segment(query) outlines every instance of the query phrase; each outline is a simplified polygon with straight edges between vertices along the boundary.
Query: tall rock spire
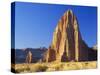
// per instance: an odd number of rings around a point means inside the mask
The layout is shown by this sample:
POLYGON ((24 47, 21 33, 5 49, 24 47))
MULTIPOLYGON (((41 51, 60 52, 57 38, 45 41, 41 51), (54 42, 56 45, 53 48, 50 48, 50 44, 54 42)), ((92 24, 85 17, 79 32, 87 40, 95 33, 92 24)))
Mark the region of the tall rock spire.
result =
POLYGON ((49 47, 45 57, 45 61, 49 62, 56 61, 60 61, 64 62, 71 61, 83 61, 88 60, 88 47, 82 39, 80 31, 78 25, 79 27, 78 21, 72 10, 68 10, 68 11, 64 13, 64 14, 59 21, 57 25, 53 34, 53 39, 51 44, 50 47, 49 47))

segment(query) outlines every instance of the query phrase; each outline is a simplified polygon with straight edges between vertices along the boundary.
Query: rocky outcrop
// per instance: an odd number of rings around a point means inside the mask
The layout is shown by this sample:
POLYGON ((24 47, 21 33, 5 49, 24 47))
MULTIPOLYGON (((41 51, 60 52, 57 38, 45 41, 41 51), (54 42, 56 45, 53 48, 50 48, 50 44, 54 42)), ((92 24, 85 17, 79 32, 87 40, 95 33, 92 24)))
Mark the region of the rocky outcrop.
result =
POLYGON ((45 57, 44 55, 44 60, 47 62, 57 61, 59 62, 63 61, 61 62, 72 61, 84 61, 88 60, 88 47, 84 41, 82 40, 81 33, 80 33, 78 21, 76 17, 72 11, 73 10, 68 10, 68 11, 64 13, 64 14, 59 21, 57 25, 53 34, 53 39, 51 44, 47 51, 45 57))

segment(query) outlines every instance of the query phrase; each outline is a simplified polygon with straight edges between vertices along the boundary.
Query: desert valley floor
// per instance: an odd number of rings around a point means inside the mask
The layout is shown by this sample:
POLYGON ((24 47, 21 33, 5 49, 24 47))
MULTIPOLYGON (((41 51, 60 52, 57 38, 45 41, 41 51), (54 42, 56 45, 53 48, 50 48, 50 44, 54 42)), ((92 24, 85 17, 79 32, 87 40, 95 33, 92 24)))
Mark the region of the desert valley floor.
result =
POLYGON ((40 72, 53 71, 60 71, 71 70, 75 70, 88 69, 93 69, 97 68, 97 61, 88 61, 90 62, 86 61, 88 62, 62 62, 56 63, 58 62, 46 63, 37 63, 25 64, 27 63, 21 64, 14 64, 16 65, 12 64, 12 69, 14 69, 16 73, 20 73, 33 72, 40 72), (15 65, 15 69, 14 67, 15 65))

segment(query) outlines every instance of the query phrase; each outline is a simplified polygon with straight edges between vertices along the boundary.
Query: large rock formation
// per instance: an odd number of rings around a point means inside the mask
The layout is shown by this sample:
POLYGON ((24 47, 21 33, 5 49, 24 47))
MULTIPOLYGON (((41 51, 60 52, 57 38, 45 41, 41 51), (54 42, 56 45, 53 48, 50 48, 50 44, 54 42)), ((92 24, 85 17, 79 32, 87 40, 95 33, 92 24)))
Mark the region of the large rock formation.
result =
POLYGON ((59 62, 63 61, 61 62, 72 61, 87 61, 88 59, 88 49, 89 49, 85 42, 82 40, 81 34, 78 25, 79 27, 78 21, 76 17, 72 11, 73 10, 68 10, 68 11, 64 13, 64 14, 59 21, 57 25, 53 34, 53 39, 51 44, 49 48, 48 49, 48 50, 45 55, 43 60, 47 62, 57 61, 59 62))

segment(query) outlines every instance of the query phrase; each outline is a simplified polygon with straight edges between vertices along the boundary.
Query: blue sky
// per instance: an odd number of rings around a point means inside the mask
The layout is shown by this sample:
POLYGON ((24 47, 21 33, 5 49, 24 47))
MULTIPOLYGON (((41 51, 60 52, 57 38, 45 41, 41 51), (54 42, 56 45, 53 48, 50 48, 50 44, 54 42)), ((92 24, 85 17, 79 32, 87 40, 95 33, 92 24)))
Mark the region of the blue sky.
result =
POLYGON ((90 48, 91 47, 97 43, 97 8, 95 7, 79 6, 63 5, 46 4, 33 3, 17 2, 16 1, 15 10, 15 48, 30 48, 28 47, 32 48, 47 47, 51 44, 52 39, 53 35, 53 33, 58 22, 61 17, 68 9, 71 9, 74 13, 78 20, 80 31, 83 39, 87 44, 90 48))

